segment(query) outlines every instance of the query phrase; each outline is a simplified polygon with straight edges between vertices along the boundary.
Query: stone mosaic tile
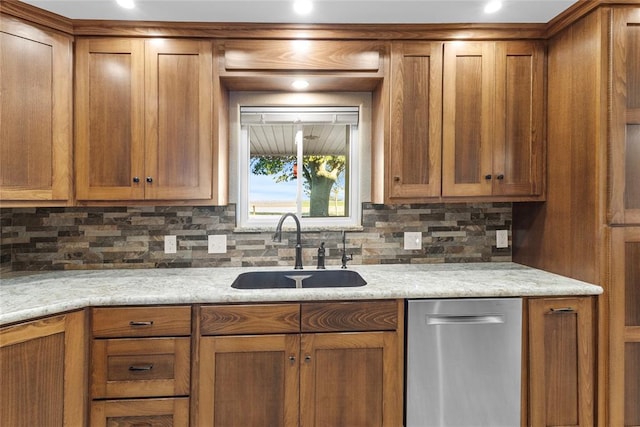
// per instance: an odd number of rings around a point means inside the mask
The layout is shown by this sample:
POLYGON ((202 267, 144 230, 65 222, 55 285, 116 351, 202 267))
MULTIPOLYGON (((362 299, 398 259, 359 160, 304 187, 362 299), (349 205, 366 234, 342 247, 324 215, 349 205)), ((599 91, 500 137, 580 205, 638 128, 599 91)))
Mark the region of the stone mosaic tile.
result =
MULTIPOLYGON (((134 268, 235 267, 268 266, 292 267, 295 254, 292 233, 285 232, 281 243, 272 242, 272 232, 235 232, 235 205, 223 207, 154 207, 28 208, 0 209, 0 273, 10 271, 134 268), (207 254, 207 234, 226 234, 228 249, 226 254, 207 254), (177 254, 163 254, 165 234, 177 235, 178 249, 177 254)), ((362 231, 348 231, 347 236, 347 252, 353 255, 353 264, 415 264, 511 261, 511 248, 497 249, 495 245, 495 229, 511 229, 512 203, 427 204, 421 205, 377 205, 366 203, 362 207, 362 231), (403 249, 404 231, 422 232, 423 248, 409 251, 403 249)), ((316 263, 317 249, 323 241, 327 250, 327 266, 340 266, 341 233, 336 231, 311 231, 303 233, 303 263, 312 268, 316 263)))

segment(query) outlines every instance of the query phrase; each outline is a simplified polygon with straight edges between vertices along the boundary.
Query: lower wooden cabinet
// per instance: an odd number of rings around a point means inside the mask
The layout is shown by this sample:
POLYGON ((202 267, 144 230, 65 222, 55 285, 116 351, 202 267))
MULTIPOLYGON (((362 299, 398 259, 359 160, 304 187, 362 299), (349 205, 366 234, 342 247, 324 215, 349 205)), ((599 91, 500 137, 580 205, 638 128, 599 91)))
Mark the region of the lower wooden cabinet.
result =
POLYGON ((99 401, 93 402, 91 406, 91 426, 102 427, 189 427, 189 398, 168 398, 166 399, 142 399, 99 401))
POLYGON ((375 302, 315 303, 270 305, 272 314, 282 305, 281 314, 262 324, 253 321, 254 316, 262 317, 258 308, 254 311, 252 306, 222 306, 218 314, 215 306, 203 307, 200 317, 202 331, 209 331, 214 322, 218 336, 202 336, 200 340, 197 374, 198 384, 195 425, 222 427, 277 427, 314 426, 351 427, 402 426, 402 397, 403 371, 402 342, 403 304, 397 301, 375 302), (242 328, 244 335, 219 335, 238 330, 237 323, 254 326, 250 329, 242 328), (291 328, 298 332, 272 333, 291 328), (303 333, 311 329, 318 332, 303 333))
POLYGON ((528 398, 528 425, 533 427, 544 426, 595 426, 595 387, 594 308, 594 297, 578 297, 576 298, 545 298, 528 300, 528 346, 529 352, 528 377, 529 381, 528 398))
POLYGON ((81 426, 86 425, 87 392, 85 367, 87 358, 85 316, 84 311, 78 311, 0 329, 0 426, 81 426))

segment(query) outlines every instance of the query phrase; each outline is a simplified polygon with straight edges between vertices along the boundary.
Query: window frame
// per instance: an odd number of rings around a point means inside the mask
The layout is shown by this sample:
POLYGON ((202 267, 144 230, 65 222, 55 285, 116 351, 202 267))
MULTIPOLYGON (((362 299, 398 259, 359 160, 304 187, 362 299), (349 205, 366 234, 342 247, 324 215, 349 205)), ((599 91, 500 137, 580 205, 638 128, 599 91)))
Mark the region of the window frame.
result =
MULTIPOLYGON (((348 216, 336 217, 302 217, 297 211, 296 213, 304 229, 351 229, 361 227, 361 189, 359 184, 361 161, 360 157, 361 149, 361 133, 362 109, 360 105, 346 105, 337 103, 330 106, 317 107, 322 109, 339 111, 345 107, 357 108, 358 114, 358 125, 350 124, 350 138, 347 155, 349 164, 346 169, 350 175, 345 178, 346 185, 345 194, 348 194, 348 216)), ((236 219, 238 229, 262 229, 275 227, 279 218, 275 217, 265 218, 252 218, 249 214, 250 146, 248 125, 242 125, 238 119, 239 132, 236 140, 238 157, 238 193, 236 219)), ((255 105, 247 104, 238 104, 238 110, 247 107, 255 107, 255 105)), ((299 106, 300 111, 314 107, 306 106, 299 106)), ((301 200, 296 200, 299 212, 301 200)), ((298 198, 302 197, 299 191, 298 198)), ((305 121, 299 124, 304 125, 305 121)))

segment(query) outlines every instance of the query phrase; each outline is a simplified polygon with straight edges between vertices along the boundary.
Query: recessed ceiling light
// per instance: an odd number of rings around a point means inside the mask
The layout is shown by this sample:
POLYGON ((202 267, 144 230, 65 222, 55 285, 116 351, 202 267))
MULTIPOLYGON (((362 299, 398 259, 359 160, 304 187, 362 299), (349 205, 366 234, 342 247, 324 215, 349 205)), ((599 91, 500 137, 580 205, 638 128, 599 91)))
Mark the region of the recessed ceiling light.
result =
POLYGON ((124 8, 128 9, 132 9, 135 8, 135 4, 133 0, 116 0, 118 4, 119 5, 124 8))
POLYGON ((309 85, 308 81, 304 80, 295 80, 292 84, 291 86, 295 89, 300 90, 306 89, 309 85))
POLYGON ((502 5, 502 1, 498 0, 492 0, 486 4, 485 9, 484 7, 484 12, 490 14, 490 13, 494 13, 501 9, 502 5))
POLYGON ((304 15, 308 14, 312 11, 313 7, 313 5, 311 0, 295 0, 293 6, 294 11, 300 15, 304 15))

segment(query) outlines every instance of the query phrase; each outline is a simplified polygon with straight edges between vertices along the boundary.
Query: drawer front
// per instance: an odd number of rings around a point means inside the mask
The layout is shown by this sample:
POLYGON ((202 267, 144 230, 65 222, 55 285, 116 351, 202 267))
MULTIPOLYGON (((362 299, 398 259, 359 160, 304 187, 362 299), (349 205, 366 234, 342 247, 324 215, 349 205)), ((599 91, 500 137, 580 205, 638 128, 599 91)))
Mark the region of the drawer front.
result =
POLYGON ((393 300, 387 301, 369 301, 322 303, 301 303, 301 332, 329 332, 352 331, 377 331, 396 330, 398 326, 398 302, 393 300))
POLYGON ((106 338, 117 337, 141 337, 164 336, 188 336, 191 332, 191 308, 187 306, 178 306, 174 307, 130 307, 108 308, 92 308, 92 329, 94 337, 102 337, 106 338))
POLYGON ((100 401, 91 402, 91 427, 131 427, 156 426, 189 427, 189 398, 168 398, 166 399, 143 399, 100 401))
POLYGON ((179 338, 116 339, 94 340, 92 347, 92 398, 144 397, 151 396, 177 396, 189 394, 190 374, 190 338, 179 338))
POLYGON ((210 306, 201 308, 201 335, 225 335, 275 333, 300 333, 300 304, 256 304, 254 305, 210 306))

